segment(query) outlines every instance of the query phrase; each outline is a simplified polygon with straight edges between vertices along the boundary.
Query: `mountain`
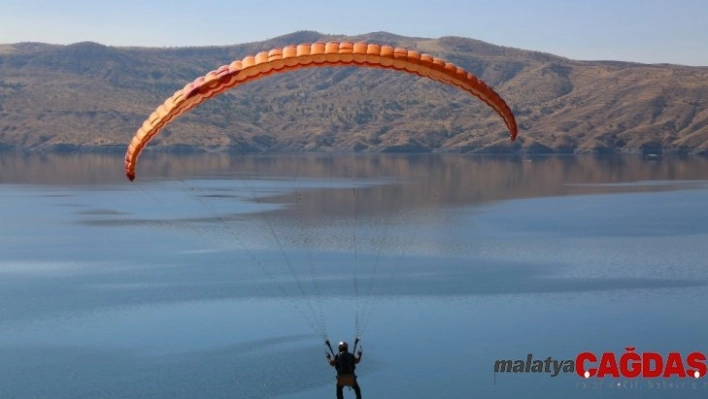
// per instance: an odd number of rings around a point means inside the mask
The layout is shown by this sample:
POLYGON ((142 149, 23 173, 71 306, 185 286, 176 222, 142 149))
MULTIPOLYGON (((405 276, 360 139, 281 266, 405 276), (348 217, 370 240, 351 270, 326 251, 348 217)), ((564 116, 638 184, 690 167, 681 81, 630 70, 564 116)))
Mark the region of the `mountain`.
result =
POLYGON ((23 43, 0 45, 0 151, 124 151, 134 132, 158 105, 187 83, 224 64, 263 51, 292 44, 346 40, 374 42, 412 49, 438 57, 470 71, 493 87, 512 107, 520 127, 518 141, 511 143, 502 120, 478 100, 457 89, 404 73, 351 67, 319 68, 274 75, 245 85, 206 102, 175 121, 151 142, 148 149, 168 151, 347 151, 414 152, 445 151, 491 153, 656 153, 708 154, 708 67, 602 61, 577 61, 550 54, 504 47, 462 37, 423 38, 399 36, 381 31, 352 37, 300 31, 265 41, 228 46, 169 48, 112 47, 90 42, 61 45, 23 43))

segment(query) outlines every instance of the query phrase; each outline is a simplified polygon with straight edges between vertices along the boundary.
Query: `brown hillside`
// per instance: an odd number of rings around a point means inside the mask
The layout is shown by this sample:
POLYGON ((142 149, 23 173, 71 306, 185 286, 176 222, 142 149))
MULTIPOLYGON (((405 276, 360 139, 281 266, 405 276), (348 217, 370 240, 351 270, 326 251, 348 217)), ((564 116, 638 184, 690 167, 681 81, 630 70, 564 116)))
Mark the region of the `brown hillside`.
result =
POLYGON ((175 121, 150 144, 151 149, 191 151, 206 150, 261 151, 451 151, 497 153, 581 153, 668 152, 708 154, 708 68, 667 65, 575 61, 548 54, 501 47, 471 39, 452 37, 435 39, 404 37, 381 32, 349 37, 303 31, 261 42, 222 47, 174 48, 119 48, 84 42, 65 46, 31 43, 0 45, 0 149, 26 151, 122 151, 145 118, 166 98, 195 78, 234 60, 276 47, 307 42, 338 40, 367 41, 415 49, 452 62, 477 75, 505 98, 514 111, 520 127, 518 142, 511 144, 503 122, 481 102, 454 88, 404 73, 349 67, 311 69, 277 75, 246 85, 207 102, 175 121))

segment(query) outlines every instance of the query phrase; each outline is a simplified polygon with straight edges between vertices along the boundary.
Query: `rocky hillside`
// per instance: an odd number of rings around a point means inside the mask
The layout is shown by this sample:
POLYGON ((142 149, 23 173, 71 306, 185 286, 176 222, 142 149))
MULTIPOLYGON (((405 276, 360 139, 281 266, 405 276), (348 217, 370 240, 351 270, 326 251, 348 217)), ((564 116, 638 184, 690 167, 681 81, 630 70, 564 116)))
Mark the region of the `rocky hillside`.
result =
POLYGON ((415 49, 452 62, 477 75, 505 98, 514 111, 520 128, 518 141, 511 144, 503 121, 478 100, 452 87, 403 73, 348 67, 312 69, 276 75, 240 87, 203 104, 174 122, 150 144, 149 149, 177 151, 326 151, 418 152, 441 151, 496 153, 602 153, 663 152, 708 154, 708 69, 667 64, 653 65, 606 61, 590 62, 572 60, 549 54, 502 47, 458 36, 433 39, 398 36, 382 32, 349 37, 303 31, 261 42, 222 47, 168 48, 112 48, 91 42, 64 46, 35 43, 0 44, 0 149, 14 151, 122 151, 143 121, 163 100, 197 77, 243 56, 291 44, 334 40, 367 41, 415 49))

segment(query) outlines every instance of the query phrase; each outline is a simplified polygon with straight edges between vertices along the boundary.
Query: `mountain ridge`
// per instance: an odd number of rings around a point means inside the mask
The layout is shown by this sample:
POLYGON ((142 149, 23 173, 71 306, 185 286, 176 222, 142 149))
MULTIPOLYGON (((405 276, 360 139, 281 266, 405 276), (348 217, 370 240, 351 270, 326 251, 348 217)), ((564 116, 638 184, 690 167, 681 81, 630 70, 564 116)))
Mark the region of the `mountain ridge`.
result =
POLYGON ((134 132, 157 106, 187 83, 217 67, 256 53, 293 44, 334 41, 365 41, 417 50, 456 64, 484 80, 505 99, 516 115, 520 137, 512 144, 502 120, 479 101, 455 88, 407 74, 350 67, 317 68, 279 74, 244 85, 207 102, 172 122, 146 149, 156 151, 220 151, 253 152, 315 151, 515 153, 548 154, 600 153, 667 153, 708 155, 708 68, 666 64, 648 64, 614 61, 582 61, 542 52, 499 46, 470 38, 446 36, 435 39, 374 32, 353 36, 297 31, 262 41, 224 46, 169 47, 116 47, 88 41, 66 45, 23 43, 0 45, 0 150, 25 152, 78 151, 124 151, 134 132))

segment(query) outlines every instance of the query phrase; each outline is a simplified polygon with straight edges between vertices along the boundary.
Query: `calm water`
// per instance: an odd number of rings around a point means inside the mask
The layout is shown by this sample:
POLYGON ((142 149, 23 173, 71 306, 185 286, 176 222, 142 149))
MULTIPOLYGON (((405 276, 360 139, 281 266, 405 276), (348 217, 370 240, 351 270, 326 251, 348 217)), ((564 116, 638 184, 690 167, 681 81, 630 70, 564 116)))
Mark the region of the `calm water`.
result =
POLYGON ((334 398, 333 370, 325 363, 324 335, 335 343, 360 333, 365 356, 358 369, 364 398, 707 397, 708 379, 700 378, 692 385, 658 387, 605 378, 589 385, 574 374, 494 374, 495 359, 553 358, 565 361, 584 351, 623 353, 625 346, 636 346, 638 352, 708 352, 708 159, 667 159, 649 162, 638 158, 475 158, 463 156, 308 156, 232 157, 222 154, 183 156, 145 153, 138 166, 138 179, 132 184, 122 176, 122 157, 105 155, 25 157, 3 154, 0 164, 0 398, 334 398))

